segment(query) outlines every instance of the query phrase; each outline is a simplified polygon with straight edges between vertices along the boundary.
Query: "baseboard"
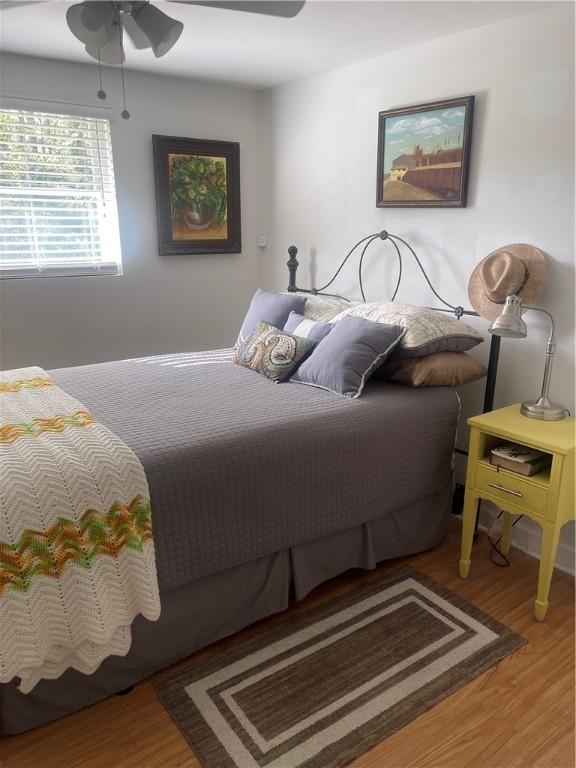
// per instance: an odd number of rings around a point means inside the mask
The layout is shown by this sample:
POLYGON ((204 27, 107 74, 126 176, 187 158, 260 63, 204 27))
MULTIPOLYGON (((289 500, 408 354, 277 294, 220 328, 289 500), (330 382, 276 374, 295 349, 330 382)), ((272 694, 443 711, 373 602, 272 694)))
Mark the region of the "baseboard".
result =
MULTIPOLYGON (((513 546, 539 560, 541 535, 539 526, 524 517, 513 529, 513 536, 512 540, 513 546)), ((572 575, 576 574, 575 562, 576 554, 574 547, 561 540, 558 546, 555 567, 572 575)), ((485 531, 489 529, 500 511, 488 502, 482 501, 480 512, 479 528, 485 531)))

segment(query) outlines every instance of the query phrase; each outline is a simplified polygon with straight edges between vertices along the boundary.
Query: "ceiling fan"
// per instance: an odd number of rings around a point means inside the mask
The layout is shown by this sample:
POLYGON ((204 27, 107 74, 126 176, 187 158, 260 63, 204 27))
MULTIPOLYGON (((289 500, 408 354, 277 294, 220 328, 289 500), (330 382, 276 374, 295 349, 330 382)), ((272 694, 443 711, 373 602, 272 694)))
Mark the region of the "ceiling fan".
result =
MULTIPOLYGON (((172 18, 146 0, 113 1, 101 0, 85 0, 69 7, 66 13, 66 21, 72 33, 83 43, 88 54, 100 62, 113 65, 121 65, 125 59, 123 36, 124 29, 137 49, 151 48, 157 58, 164 56, 177 42, 183 30, 183 23, 172 18)), ((306 0, 170 0, 174 2, 288 18, 296 16, 303 8, 306 0)), ((27 0, 16 2, 4 0, 0 7, 7 8, 28 4, 27 0)))

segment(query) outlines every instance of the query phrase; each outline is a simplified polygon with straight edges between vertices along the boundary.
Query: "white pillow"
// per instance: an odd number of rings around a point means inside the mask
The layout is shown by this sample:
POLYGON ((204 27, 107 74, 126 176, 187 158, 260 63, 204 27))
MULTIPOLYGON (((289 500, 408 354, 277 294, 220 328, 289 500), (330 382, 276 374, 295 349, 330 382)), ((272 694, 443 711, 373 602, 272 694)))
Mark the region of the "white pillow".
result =
POLYGON ((306 296, 306 304, 302 313, 304 317, 315 321, 328 322, 332 322, 332 318, 350 308, 357 306, 357 303, 352 303, 340 298, 327 296, 304 293, 292 293, 291 295, 306 296))

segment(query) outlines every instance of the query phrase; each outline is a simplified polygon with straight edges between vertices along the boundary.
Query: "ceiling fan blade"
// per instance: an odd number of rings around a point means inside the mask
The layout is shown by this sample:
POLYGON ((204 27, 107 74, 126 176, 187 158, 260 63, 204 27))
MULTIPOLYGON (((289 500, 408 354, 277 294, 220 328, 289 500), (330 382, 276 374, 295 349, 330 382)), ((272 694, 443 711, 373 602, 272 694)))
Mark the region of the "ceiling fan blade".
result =
POLYGON ((305 0, 170 0, 174 2, 239 11, 241 11, 288 18, 294 17, 301 11, 305 4, 305 0))

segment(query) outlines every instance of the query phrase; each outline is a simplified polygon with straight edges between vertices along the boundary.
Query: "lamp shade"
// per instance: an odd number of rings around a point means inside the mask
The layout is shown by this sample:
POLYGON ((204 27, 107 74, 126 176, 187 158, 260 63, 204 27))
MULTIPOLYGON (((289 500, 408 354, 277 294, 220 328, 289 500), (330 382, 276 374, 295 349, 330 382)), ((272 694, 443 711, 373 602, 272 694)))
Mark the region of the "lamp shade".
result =
POLYGON ((512 295, 507 297, 503 310, 499 316, 495 319, 489 329, 490 333, 501 337, 512 338, 523 338, 527 336, 527 328, 522 316, 522 299, 518 296, 512 295))
POLYGON ((179 38, 183 30, 183 24, 169 16, 150 4, 145 4, 137 13, 133 18, 143 34, 147 37, 149 41, 155 56, 159 58, 164 55, 172 48, 179 38))
POLYGON ((66 20, 71 31, 84 45, 95 47, 102 47, 108 42, 110 25, 116 13, 112 2, 97 2, 93 0, 69 6, 66 15, 66 20))
POLYGON ((123 63, 125 58, 122 41, 122 26, 118 18, 114 18, 108 28, 108 40, 103 46, 86 46, 86 52, 93 58, 107 64, 114 65, 119 65, 123 63))
POLYGON ((140 50, 150 48, 151 44, 148 38, 141 29, 135 17, 130 14, 124 14, 122 21, 124 30, 128 35, 136 49, 140 50))

